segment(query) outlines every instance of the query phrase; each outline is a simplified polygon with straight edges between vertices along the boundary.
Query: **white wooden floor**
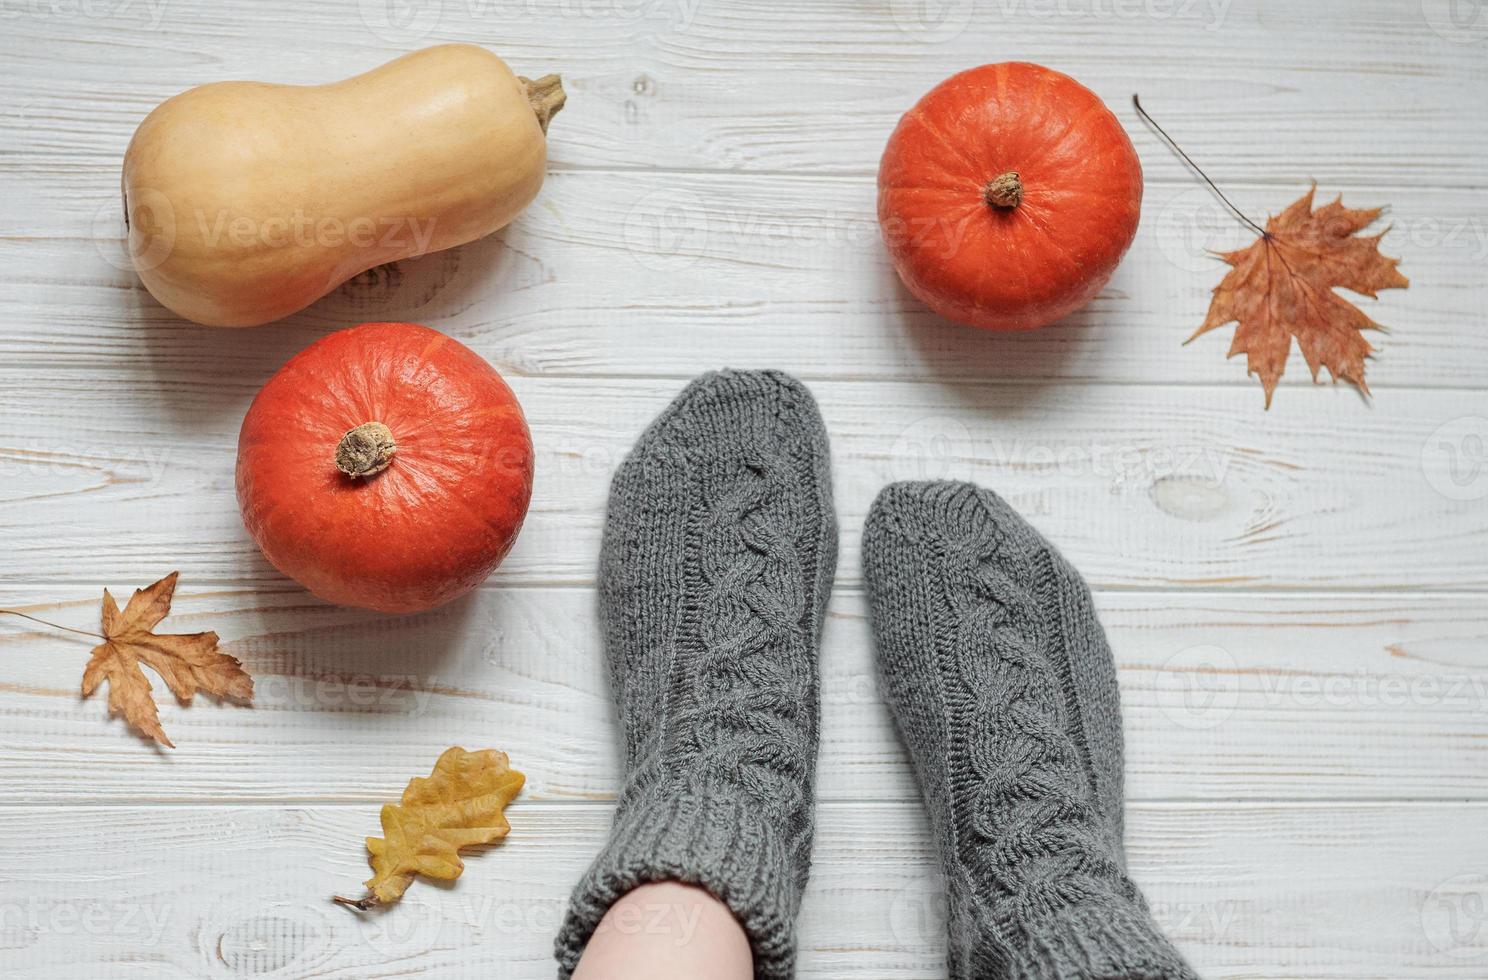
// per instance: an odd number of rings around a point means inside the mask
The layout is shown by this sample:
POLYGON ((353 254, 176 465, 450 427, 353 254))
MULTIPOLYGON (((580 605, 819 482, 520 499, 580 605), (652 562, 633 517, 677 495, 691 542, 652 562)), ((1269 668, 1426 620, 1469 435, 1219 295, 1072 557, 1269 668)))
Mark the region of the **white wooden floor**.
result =
POLYGON ((178 627, 217 630, 258 679, 256 707, 162 706, 177 751, 155 751, 76 693, 87 646, 12 620, 0 624, 0 975, 8 977, 544 977, 566 889, 602 839, 618 769, 591 589, 608 475, 644 424, 695 373, 719 365, 785 367, 812 384, 831 428, 844 547, 827 640, 817 863, 802 921, 803 978, 918 978, 944 975, 937 883, 915 788, 874 687, 858 560, 860 522, 876 489, 895 477, 960 476, 997 488, 1058 542, 1092 582, 1118 657, 1126 709, 1131 858, 1161 920, 1206 978, 1488 977, 1488 118, 1488 6, 1471 0, 562 0, 468 0, 212 3, 183 0, 0 0, 0 604, 93 628, 101 587, 127 592, 179 567, 178 627), (133 126, 163 97, 213 79, 325 82, 443 39, 485 42, 526 75, 561 71, 571 99, 551 128, 552 174, 537 204, 500 238, 368 275, 289 322, 227 333, 183 324, 156 305, 121 264, 117 171, 133 126), (527 408, 540 460, 532 516, 508 563, 474 596, 422 617, 387 618, 320 605, 268 567, 241 529, 232 489, 235 434, 251 395, 285 358, 328 330, 371 318, 420 320, 462 339, 501 368, 527 408), (1091 308, 1039 334, 1001 338, 937 322, 901 291, 874 235, 874 168, 897 114, 953 69, 1014 58, 1068 70, 1103 95, 1128 126, 1148 174, 1144 223, 1127 261, 1091 308), (1298 354, 1270 412, 1220 331, 1183 348, 1223 270, 1202 252, 1248 239, 1130 112, 1133 90, 1251 215, 1280 210, 1313 180, 1353 206, 1391 205, 1387 245, 1413 283, 1371 307, 1392 329, 1371 369, 1372 405, 1348 388, 1311 387, 1298 354), (454 888, 417 883, 393 914, 361 919, 327 901, 367 876, 361 837, 376 830, 378 808, 449 745, 504 748, 529 778, 507 845, 473 859, 454 888))

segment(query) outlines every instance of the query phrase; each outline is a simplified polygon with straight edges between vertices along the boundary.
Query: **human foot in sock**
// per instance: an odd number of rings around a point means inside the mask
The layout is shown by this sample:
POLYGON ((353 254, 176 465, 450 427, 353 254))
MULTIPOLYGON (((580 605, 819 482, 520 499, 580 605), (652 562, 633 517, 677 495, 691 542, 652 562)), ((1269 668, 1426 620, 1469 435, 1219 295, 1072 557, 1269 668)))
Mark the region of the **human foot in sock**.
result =
POLYGON ((1123 748, 1115 667, 1084 582, 1057 551, 996 495, 966 483, 901 483, 885 488, 872 507, 864 531, 863 554, 882 689, 913 759, 938 842, 949 893, 951 978, 1026 980, 1191 980, 1195 975, 1155 925, 1137 888, 1126 875, 1123 841, 1123 748))
POLYGON ((608 907, 639 885, 670 880, 700 885, 726 904, 749 936, 757 978, 788 978, 795 967, 794 919, 808 872, 812 838, 819 709, 818 670, 819 635, 835 567, 837 535, 831 500, 827 436, 810 392, 784 373, 728 371, 698 378, 651 425, 613 479, 603 544, 600 589, 611 684, 624 734, 626 774, 609 840, 576 889, 556 946, 561 976, 569 976, 608 907))

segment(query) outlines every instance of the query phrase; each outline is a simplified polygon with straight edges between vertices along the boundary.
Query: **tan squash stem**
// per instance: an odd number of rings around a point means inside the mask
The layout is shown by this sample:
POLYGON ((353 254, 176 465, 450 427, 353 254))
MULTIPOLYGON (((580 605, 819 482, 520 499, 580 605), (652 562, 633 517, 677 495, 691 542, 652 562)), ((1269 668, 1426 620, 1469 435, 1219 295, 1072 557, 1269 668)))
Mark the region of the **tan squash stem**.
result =
POLYGON ((387 468, 391 463, 397 447, 390 429, 380 421, 371 421, 355 427, 344 434, 336 449, 334 459, 338 469, 353 479, 371 476, 387 468))
POLYGON ((546 133, 551 118, 561 110, 567 100, 559 74, 550 74, 534 80, 519 76, 518 80, 526 87, 528 98, 542 129, 546 133))
POLYGON ((1012 209, 1018 207, 1023 198, 1024 188, 1018 172, 1010 171, 1000 175, 988 183, 983 192, 984 200, 993 207, 1012 209))

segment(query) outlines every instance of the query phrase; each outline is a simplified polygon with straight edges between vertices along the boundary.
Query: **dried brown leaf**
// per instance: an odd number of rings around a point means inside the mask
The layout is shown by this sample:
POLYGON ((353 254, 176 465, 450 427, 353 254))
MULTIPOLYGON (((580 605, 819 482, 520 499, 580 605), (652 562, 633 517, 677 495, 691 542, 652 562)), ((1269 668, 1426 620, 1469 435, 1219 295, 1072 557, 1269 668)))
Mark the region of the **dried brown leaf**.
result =
POLYGON ((339 903, 362 909, 397 902, 418 873, 434 879, 455 880, 464 869, 458 850, 493 842, 506 836, 511 828, 502 811, 521 790, 525 775, 510 768, 507 754, 494 750, 471 752, 452 746, 437 761, 430 778, 415 777, 408 783, 400 803, 384 805, 381 812, 382 838, 368 837, 366 842, 374 875, 365 882, 369 894, 361 900, 336 898, 339 903))
POLYGON ((1377 248, 1385 232, 1372 236, 1356 235, 1380 216, 1382 209, 1347 209, 1339 199, 1313 210, 1314 187, 1280 214, 1267 220, 1266 234, 1247 248, 1220 255, 1232 268, 1216 288, 1207 317, 1191 340, 1217 327, 1238 321, 1228 356, 1246 353, 1249 373, 1260 376, 1268 409, 1276 386, 1284 370, 1294 337, 1316 382, 1323 367, 1336 379, 1348 379, 1368 395, 1364 362, 1375 350, 1359 332, 1381 326, 1333 290, 1338 286, 1375 299, 1378 289, 1408 287, 1408 281, 1396 268, 1399 260, 1382 255, 1377 248))
POLYGON ((89 697, 105 679, 109 685, 108 703, 111 714, 118 714, 141 733, 168 747, 175 747, 161 728, 150 684, 140 666, 142 662, 157 672, 180 701, 189 702, 197 692, 244 702, 252 700, 253 682, 236 658, 220 651, 216 632, 189 634, 157 634, 152 631, 169 613, 179 573, 174 573, 144 589, 136 590, 122 612, 109 592, 105 589, 102 607, 102 630, 106 641, 94 648, 83 675, 82 694, 89 697))

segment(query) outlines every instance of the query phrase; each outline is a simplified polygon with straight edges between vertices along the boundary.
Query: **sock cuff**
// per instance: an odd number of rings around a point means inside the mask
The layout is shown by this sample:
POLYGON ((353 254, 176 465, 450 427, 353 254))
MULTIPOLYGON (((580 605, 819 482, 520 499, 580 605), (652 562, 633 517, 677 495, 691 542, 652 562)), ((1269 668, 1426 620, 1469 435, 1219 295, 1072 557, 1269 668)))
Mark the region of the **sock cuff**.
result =
POLYGON ((685 794, 675 797, 654 797, 637 801, 618 813, 608 841, 575 889, 555 946, 562 979, 569 977, 607 910, 624 895, 643 884, 670 880, 702 887, 726 905, 743 927, 752 948, 756 979, 787 980, 794 976, 796 943, 794 923, 807 873, 779 819, 733 797, 702 794, 685 794))
POLYGON ((1021 917, 1010 929, 1015 946, 1010 962, 998 971, 1009 980, 1199 980, 1196 975, 1139 902, 1097 905, 1073 905, 1042 916, 1021 917))

